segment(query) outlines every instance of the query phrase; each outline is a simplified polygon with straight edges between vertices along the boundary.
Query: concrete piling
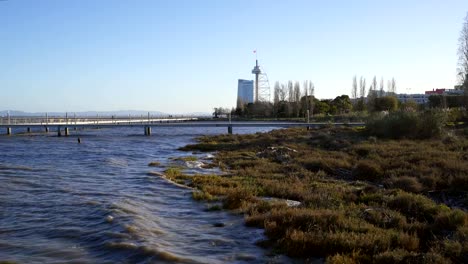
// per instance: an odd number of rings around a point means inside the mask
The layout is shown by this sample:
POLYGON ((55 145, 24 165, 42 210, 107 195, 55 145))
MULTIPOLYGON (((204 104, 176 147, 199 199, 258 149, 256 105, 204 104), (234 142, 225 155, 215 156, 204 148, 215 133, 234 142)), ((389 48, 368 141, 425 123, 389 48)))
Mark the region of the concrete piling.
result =
POLYGON ((48 133, 49 133, 49 127, 47 126, 45 126, 45 132, 48 133))
POLYGON ((27 133, 31 133, 31 128, 29 127, 27 127, 27 133))
POLYGON ((69 136, 69 129, 70 128, 66 127, 65 126, 64 131, 65 136, 69 136))
POLYGON ((11 135, 12 134, 11 129, 11 127, 7 127, 6 130, 7 135, 11 135))
POLYGON ((57 136, 60 137, 62 136, 61 132, 61 128, 59 126, 57 129, 57 136))
POLYGON ((145 133, 143 133, 147 136, 150 136, 151 134, 151 127, 149 126, 145 126, 144 129, 145 129, 145 133))

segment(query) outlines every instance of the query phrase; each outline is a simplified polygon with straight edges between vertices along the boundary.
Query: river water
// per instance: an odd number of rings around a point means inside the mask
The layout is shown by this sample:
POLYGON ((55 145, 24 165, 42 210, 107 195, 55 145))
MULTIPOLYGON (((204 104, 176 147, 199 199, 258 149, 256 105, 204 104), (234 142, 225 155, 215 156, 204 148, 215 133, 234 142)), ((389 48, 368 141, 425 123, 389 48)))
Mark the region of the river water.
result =
MULTIPOLYGON (((193 142, 196 136, 225 133, 227 128, 153 128, 153 136, 143 137, 143 128, 118 128, 112 129, 72 131, 71 137, 56 137, 55 133, 27 135, 0 136, 0 261, 8 260, 20 263, 267 263, 282 263, 288 260, 283 256, 269 256, 268 252, 255 245, 256 241, 263 238, 263 230, 245 227, 242 216, 220 211, 208 212, 206 204, 192 200, 190 190, 175 186, 156 176, 152 176, 147 173, 159 168, 147 167, 150 161, 158 161, 166 165, 171 157, 192 155, 176 149, 193 142), (82 141, 81 145, 77 143, 78 135, 82 141), (223 223, 224 227, 217 227, 216 223, 223 223)), ((268 128, 236 128, 236 133, 249 133, 268 130, 268 128)))

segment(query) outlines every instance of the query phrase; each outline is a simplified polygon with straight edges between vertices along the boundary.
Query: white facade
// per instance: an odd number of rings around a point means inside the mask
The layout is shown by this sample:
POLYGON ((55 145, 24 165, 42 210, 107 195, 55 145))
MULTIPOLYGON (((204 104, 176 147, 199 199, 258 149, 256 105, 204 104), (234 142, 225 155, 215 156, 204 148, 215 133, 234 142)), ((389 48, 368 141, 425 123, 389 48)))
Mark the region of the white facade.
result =
POLYGON ((254 101, 254 81, 252 80, 247 80, 239 79, 238 82, 238 95, 237 99, 238 103, 244 103, 242 104, 249 103, 253 103, 254 101))
POLYGON ((425 94, 397 94, 397 98, 400 102, 405 103, 411 101, 413 101, 417 103, 418 104, 424 104, 428 103, 428 101, 429 95, 425 94))

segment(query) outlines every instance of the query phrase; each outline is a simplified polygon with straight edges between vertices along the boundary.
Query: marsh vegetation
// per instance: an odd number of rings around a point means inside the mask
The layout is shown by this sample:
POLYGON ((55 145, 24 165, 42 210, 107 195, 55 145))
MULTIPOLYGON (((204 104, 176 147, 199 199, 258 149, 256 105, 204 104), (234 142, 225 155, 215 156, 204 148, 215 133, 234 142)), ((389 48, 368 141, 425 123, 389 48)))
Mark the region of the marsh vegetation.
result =
POLYGON ((330 263, 462 263, 468 261, 468 216, 466 212, 468 205, 468 141, 463 129, 440 133, 435 137, 420 139, 404 136, 397 140, 373 136, 370 129, 328 127, 316 130, 288 129, 248 135, 220 135, 199 138, 199 143, 183 147, 187 151, 217 151, 212 163, 229 173, 225 175, 185 175, 179 170, 171 168, 166 171, 168 178, 195 188, 193 197, 198 200, 219 201, 224 209, 234 210, 245 215, 246 225, 263 228, 268 239, 258 243, 293 257, 306 258, 319 257, 324 258, 330 263), (282 199, 298 201, 300 205, 288 206, 282 199), (264 197, 280 198, 272 202, 264 197))

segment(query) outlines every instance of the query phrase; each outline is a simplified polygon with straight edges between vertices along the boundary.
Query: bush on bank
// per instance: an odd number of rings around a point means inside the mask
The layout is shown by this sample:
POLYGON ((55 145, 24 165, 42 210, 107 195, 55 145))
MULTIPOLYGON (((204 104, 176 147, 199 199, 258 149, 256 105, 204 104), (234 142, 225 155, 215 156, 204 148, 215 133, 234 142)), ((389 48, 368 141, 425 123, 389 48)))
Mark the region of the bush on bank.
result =
POLYGON ((446 120, 446 116, 442 111, 434 110, 428 110, 430 111, 421 112, 399 111, 387 113, 379 113, 369 117, 366 123, 366 131, 368 135, 383 138, 399 139, 403 138, 412 139, 425 139, 437 137, 440 137, 443 133, 446 120))

